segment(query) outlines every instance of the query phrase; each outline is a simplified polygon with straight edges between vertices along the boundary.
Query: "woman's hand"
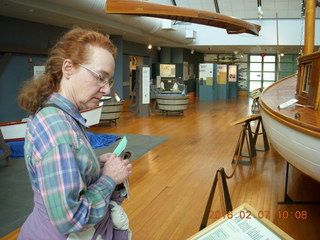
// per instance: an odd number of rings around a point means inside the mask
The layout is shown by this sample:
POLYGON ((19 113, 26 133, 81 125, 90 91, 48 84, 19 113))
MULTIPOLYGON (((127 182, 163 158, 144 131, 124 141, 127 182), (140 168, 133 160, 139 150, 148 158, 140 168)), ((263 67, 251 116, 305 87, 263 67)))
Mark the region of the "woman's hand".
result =
POLYGON ((105 164, 105 163, 108 159, 112 159, 116 157, 117 156, 113 153, 105 153, 107 154, 100 155, 98 158, 100 165, 101 168, 103 168, 105 164))
POLYGON ((119 157, 116 157, 114 153, 108 154, 109 153, 99 156, 100 166, 102 166, 102 174, 108 176, 114 180, 117 185, 121 183, 131 175, 132 173, 131 168, 132 170, 132 164, 130 164, 128 160, 123 160, 119 157))

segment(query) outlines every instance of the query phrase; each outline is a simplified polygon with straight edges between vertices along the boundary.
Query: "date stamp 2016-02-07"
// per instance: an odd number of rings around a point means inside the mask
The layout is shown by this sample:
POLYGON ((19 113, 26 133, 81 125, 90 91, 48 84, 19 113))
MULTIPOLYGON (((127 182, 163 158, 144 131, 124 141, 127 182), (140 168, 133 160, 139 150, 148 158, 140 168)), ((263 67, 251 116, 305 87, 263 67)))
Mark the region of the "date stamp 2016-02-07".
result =
POLYGON ((266 218, 270 221, 271 214, 274 214, 276 218, 283 219, 289 219, 306 220, 308 217, 308 211, 306 210, 298 210, 294 211, 280 210, 276 211, 276 213, 266 210, 262 210, 258 211, 257 212, 256 216, 252 216, 254 215, 248 210, 245 209, 236 214, 232 212, 234 211, 230 211, 226 214, 223 214, 221 211, 217 210, 215 211, 211 210, 209 215, 209 219, 218 219, 222 218, 227 219, 239 218, 244 219, 250 219, 254 217, 259 218, 259 219, 266 218))

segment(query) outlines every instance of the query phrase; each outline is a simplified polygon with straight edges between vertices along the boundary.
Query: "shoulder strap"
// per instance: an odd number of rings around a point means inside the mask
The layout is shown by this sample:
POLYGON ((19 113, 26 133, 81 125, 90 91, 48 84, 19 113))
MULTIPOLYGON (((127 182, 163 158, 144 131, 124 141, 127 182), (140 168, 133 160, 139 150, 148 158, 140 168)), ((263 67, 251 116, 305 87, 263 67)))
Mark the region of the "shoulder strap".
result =
MULTIPOLYGON (((68 114, 66 111, 57 105, 53 103, 48 103, 46 104, 39 109, 39 111, 44 108, 49 107, 54 107, 59 109, 64 112, 68 114)), ((87 135, 86 131, 82 124, 80 124, 76 119, 75 121, 78 125, 83 133, 87 140, 89 141, 89 139, 87 135)))

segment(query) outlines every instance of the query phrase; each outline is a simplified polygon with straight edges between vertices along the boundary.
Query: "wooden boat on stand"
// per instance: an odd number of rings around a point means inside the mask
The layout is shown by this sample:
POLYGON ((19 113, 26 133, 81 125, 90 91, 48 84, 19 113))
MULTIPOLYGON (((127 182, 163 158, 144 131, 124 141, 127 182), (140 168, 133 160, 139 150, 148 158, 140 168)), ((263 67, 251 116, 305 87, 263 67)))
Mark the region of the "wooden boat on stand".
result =
POLYGON ((162 4, 158 4, 144 1, 136 0, 106 0, 106 13, 111 14, 116 14, 136 16, 140 16, 160 18, 173 20, 178 21, 188 22, 226 29, 228 34, 233 34, 246 33, 254 35, 259 35, 260 27, 259 25, 253 24, 235 17, 232 17, 217 13, 195 9, 173 6, 162 4))
POLYGON ((287 195, 288 176, 289 164, 293 166, 305 174, 320 182, 320 51, 313 53, 314 45, 314 30, 316 1, 311 0, 307 0, 306 17, 306 31, 304 51, 304 55, 298 58, 298 74, 293 75, 279 81, 270 86, 263 91, 260 97, 260 109, 265 129, 272 145, 288 163, 287 168, 285 201, 280 203, 294 203, 287 195))

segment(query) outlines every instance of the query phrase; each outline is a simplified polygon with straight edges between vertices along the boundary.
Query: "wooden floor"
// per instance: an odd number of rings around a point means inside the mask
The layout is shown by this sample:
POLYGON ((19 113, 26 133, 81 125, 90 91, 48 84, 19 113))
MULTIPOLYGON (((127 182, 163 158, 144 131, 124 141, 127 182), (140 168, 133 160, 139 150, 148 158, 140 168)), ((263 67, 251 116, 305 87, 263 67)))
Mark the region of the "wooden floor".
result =
MULTIPOLYGON (((133 175, 130 177, 131 199, 127 201, 123 205, 129 217, 134 240, 184 240, 198 231, 208 197, 216 171, 223 166, 227 174, 232 173, 233 166, 231 162, 241 128, 240 124, 232 127, 230 123, 250 114, 250 101, 243 97, 236 100, 209 102, 199 102, 196 98, 191 102, 188 109, 183 116, 172 114, 163 117, 160 113, 154 113, 148 118, 135 118, 134 113, 126 108, 115 126, 101 126, 90 129, 94 132, 107 133, 118 133, 171 136, 171 138, 134 161, 133 175)), ((276 202, 283 200, 286 163, 272 148, 267 152, 258 152, 251 165, 238 165, 235 175, 227 181, 231 197, 233 209, 245 202, 249 204, 257 210, 270 213, 269 219, 295 239, 319 239, 320 213, 320 205, 280 205, 276 202)), ((320 200, 319 188, 320 184, 301 174, 296 170, 290 167, 289 188, 289 194, 295 200, 320 200)), ((219 191, 217 191, 211 209, 215 211, 222 211, 219 191)), ((14 235, 3 240, 15 239, 14 235)), ((217 219, 209 219, 209 223, 213 222, 217 219)))

